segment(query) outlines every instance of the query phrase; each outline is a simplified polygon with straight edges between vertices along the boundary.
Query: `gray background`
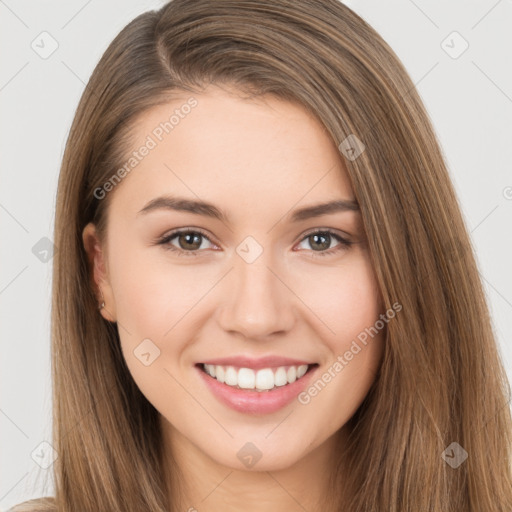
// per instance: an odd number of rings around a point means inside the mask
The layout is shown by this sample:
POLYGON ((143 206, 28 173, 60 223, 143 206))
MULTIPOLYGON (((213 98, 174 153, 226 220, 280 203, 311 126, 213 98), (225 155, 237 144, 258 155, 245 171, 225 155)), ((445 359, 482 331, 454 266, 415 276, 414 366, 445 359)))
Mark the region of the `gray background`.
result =
MULTIPOLYGON (((51 251, 57 178, 66 138, 81 92, 99 58, 115 35, 139 13, 162 6, 163 1, 111 1, 88 0, 24 2, 15 0, 0 0, 0 38, 3 58, 0 73, 1 134, 0 139, 1 162, 0 219, 2 237, 0 275, 1 377, 0 424, 1 461, 0 468, 0 507, 1 511, 24 499, 52 493, 52 482, 43 487, 48 471, 39 466, 51 463, 51 447, 40 443, 50 439, 51 394, 49 340, 51 251), (59 47, 47 57, 54 44, 59 47)), ((512 239, 510 225, 512 218, 512 31, 512 0, 431 0, 355 0, 346 2, 384 37, 406 66, 432 118, 456 188, 477 255, 503 357, 509 374, 512 378, 512 348, 509 335, 512 327, 512 239), (464 43, 461 36, 470 46, 459 56, 464 43)))

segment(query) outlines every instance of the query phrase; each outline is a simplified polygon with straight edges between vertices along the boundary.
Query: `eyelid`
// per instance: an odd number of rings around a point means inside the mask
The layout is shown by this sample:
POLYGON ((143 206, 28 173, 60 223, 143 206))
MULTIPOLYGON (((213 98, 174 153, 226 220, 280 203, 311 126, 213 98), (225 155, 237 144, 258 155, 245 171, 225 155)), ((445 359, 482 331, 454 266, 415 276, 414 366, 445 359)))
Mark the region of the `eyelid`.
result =
POLYGON ((166 233, 155 240, 155 243, 161 242, 164 240, 172 238, 183 233, 188 233, 190 232, 195 233, 199 233, 213 244, 219 246, 219 245, 209 233, 201 228, 193 227, 184 227, 182 228, 177 228, 166 233))
POLYGON ((316 227, 312 228, 301 235, 300 242, 306 237, 312 234, 319 233, 329 233, 334 234, 348 241, 351 236, 347 233, 343 231, 327 227, 316 227))

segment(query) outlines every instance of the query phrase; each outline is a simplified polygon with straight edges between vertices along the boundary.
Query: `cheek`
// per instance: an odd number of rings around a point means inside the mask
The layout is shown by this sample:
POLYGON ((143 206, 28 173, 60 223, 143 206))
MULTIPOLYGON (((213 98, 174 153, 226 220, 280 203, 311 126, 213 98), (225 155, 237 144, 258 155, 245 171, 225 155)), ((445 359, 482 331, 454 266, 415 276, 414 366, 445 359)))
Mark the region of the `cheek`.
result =
POLYGON ((126 326, 127 331, 135 333, 139 336, 162 339, 198 302, 215 280, 215 276, 205 266, 181 265, 172 262, 170 257, 167 262, 165 249, 133 247, 117 255, 116 263, 111 272, 111 281, 114 292, 118 323, 126 326))
POLYGON ((175 365, 188 341, 190 332, 183 335, 183 329, 188 329, 187 316, 204 293, 199 276, 192 271, 176 265, 167 264, 160 258, 159 262, 152 261, 150 250, 133 247, 128 252, 118 253, 117 262, 111 273, 111 282, 115 297, 116 315, 122 351, 130 373, 141 391, 158 411, 166 410, 170 398, 175 405, 184 394, 178 382, 171 376, 175 374, 175 365))
POLYGON ((329 356, 323 363, 323 367, 309 387, 298 397, 305 410, 325 411, 326 424, 320 427, 327 432, 332 428, 345 424, 362 403, 376 377, 384 349, 385 325, 380 319, 383 312, 380 295, 373 271, 368 259, 363 259, 335 277, 331 275, 330 285, 326 287, 327 292, 321 306, 321 297, 317 295, 317 309, 324 312, 323 320, 333 330, 323 338, 329 350, 329 356))
POLYGON ((163 404, 157 401, 169 396, 180 397, 184 392, 170 374, 174 375, 179 371, 177 367, 191 362, 183 357, 189 343, 195 339, 197 326, 208 319, 203 316, 205 307, 204 297, 219 279, 219 270, 207 265, 180 265, 166 257, 165 251, 134 247, 128 250, 119 243, 116 264, 112 267, 111 282, 114 291, 117 321, 122 351, 131 374, 143 394, 160 410, 163 404))
POLYGON ((343 353, 354 339, 365 329, 375 324, 382 310, 380 295, 372 267, 365 254, 341 263, 338 268, 333 268, 326 272, 324 268, 317 271, 309 270, 307 280, 296 275, 295 283, 301 283, 298 294, 314 313, 318 322, 316 330, 325 333, 324 339, 333 353, 343 353))

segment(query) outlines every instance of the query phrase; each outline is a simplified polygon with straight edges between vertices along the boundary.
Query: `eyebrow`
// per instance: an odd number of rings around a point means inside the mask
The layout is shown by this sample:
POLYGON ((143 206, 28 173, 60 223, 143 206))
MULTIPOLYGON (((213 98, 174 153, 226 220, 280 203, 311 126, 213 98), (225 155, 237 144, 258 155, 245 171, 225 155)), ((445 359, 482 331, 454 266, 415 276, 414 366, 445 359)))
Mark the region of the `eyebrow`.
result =
MULTIPOLYGON (((168 196, 160 196, 150 201, 139 211, 137 215, 144 214, 161 209, 186 212, 209 217, 217 219, 229 225, 229 219, 225 212, 211 203, 178 197, 168 196)), ((291 216, 291 221, 293 223, 320 216, 339 212, 352 211, 359 211, 359 205, 355 200, 341 199, 337 200, 296 209, 291 216)))

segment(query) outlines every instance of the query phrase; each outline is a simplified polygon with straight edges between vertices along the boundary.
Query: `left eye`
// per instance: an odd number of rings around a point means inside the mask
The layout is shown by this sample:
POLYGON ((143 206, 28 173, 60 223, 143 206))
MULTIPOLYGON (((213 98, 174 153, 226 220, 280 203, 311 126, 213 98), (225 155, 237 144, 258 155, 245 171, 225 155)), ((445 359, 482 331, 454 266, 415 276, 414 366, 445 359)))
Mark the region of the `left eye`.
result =
POLYGON ((322 256, 334 253, 346 248, 351 245, 351 242, 337 234, 330 231, 315 231, 305 236, 301 242, 306 241, 310 244, 311 247, 317 247, 313 251, 316 256, 322 256), (337 240, 339 244, 333 248, 330 247, 333 239, 337 240))
MULTIPOLYGON (((205 249, 202 242, 204 239, 211 243, 207 235, 197 230, 177 230, 165 236, 156 243, 169 250, 176 251, 177 255, 193 256, 197 256, 200 249, 205 249), (173 239, 178 239, 178 247, 172 243, 173 239)), ((329 230, 319 230, 308 234, 302 239, 300 243, 308 242, 313 249, 313 256, 322 256, 331 254, 347 248, 353 243, 339 235, 329 230), (330 247, 334 238, 340 243, 333 248, 330 247)))

